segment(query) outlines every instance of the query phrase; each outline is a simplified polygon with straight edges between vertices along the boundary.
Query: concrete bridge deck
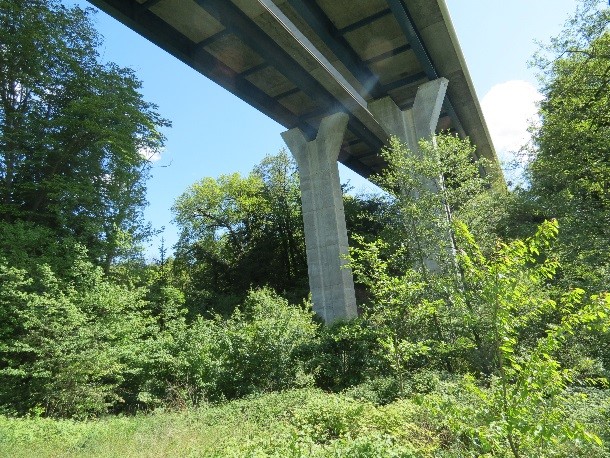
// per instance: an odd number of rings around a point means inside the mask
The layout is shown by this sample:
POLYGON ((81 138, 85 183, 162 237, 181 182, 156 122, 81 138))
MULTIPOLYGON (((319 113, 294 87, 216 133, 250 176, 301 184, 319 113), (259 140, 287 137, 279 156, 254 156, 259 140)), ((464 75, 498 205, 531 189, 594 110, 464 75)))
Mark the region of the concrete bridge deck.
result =
POLYGON ((89 0, 94 4, 287 128, 299 128, 312 140, 323 117, 338 111, 349 113, 348 128, 338 160, 365 178, 386 166, 377 153, 389 136, 366 108, 370 102, 389 95, 401 110, 412 108, 418 86, 441 76, 449 80, 448 90, 437 129, 450 129, 471 138, 479 154, 498 163, 444 0, 89 0))

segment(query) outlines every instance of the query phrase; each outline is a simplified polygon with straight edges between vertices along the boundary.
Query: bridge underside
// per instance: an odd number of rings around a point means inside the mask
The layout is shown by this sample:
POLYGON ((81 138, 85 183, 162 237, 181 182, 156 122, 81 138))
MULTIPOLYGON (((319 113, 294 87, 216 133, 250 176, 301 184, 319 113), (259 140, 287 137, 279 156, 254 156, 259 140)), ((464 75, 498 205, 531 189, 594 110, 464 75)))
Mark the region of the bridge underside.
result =
POLYGON ((388 96, 403 110, 411 108, 418 86, 442 76, 450 81, 438 128, 452 130, 471 138, 479 154, 495 163, 496 159, 474 90, 443 0, 121 0, 89 0, 96 5, 287 128, 300 128, 310 139, 314 138, 322 118, 340 110, 349 114, 348 128, 338 160, 365 178, 386 166, 378 153, 388 135, 366 108, 371 101, 388 96))
POLYGON ((448 130, 470 138, 477 147, 477 155, 488 158, 491 169, 497 169, 497 160, 444 0, 88 0, 288 129, 284 137, 297 160, 301 177, 310 280, 316 309, 328 322, 355 315, 351 273, 345 274, 340 257, 348 250, 341 199, 335 195, 338 191, 337 160, 364 177, 382 171, 386 165, 379 152, 391 135, 397 135, 414 148, 418 139, 431 136, 437 130, 448 130), (418 128, 418 116, 425 121, 427 128, 418 128))

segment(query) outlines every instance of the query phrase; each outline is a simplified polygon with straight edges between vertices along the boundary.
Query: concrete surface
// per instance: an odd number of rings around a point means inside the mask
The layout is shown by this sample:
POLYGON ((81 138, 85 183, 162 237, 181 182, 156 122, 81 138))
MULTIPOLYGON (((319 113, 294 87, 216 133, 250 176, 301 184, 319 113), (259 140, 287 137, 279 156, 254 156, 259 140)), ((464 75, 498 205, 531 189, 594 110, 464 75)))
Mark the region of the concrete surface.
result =
POLYGON ((327 324, 356 317, 357 313, 353 279, 351 270, 345 267, 348 250, 348 242, 343 202, 338 170, 337 160, 348 122, 348 115, 344 113, 337 113, 326 117, 322 120, 316 139, 308 142, 303 133, 297 128, 284 132, 282 136, 297 162, 299 171, 309 278, 314 310, 327 324))

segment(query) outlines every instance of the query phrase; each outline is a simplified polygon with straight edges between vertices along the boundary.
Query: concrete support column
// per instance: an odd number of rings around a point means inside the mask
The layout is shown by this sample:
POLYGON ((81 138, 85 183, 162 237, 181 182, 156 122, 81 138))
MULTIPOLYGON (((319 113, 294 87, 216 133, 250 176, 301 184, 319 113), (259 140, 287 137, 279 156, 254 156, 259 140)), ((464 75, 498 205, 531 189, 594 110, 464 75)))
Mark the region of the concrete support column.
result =
POLYGON ((422 139, 430 139, 434 136, 448 85, 448 80, 443 77, 438 79, 428 82, 419 87, 416 96, 413 107, 403 112, 389 96, 369 103, 368 109, 385 130, 391 135, 395 136, 408 145, 411 150, 415 152, 419 151, 418 142, 422 139))
POLYGON ((281 134, 283 138, 297 162, 299 171, 309 278, 314 310, 328 324, 340 320, 350 319, 357 316, 353 279, 351 270, 343 266, 347 263, 343 257, 348 254, 348 243, 343 202, 338 171, 337 161, 349 117, 344 113, 337 113, 322 119, 315 141, 307 141, 300 129, 295 128, 281 134))
MULTIPOLYGON (((448 85, 448 80, 444 78, 439 78, 421 85, 418 89, 412 109, 402 111, 389 96, 369 103, 367 107, 381 125, 390 135, 395 136, 401 141, 406 144, 411 151, 422 156, 419 147, 419 141, 423 139, 433 140, 448 85)), ((432 253, 428 253, 423 261, 430 272, 438 272, 440 268, 432 253)), ((442 180, 431 180, 425 185, 433 192, 438 192, 442 184, 442 180)), ((451 235, 447 234, 452 251, 454 251, 451 235)), ((438 209, 445 212, 449 218, 448 208, 438 209)))

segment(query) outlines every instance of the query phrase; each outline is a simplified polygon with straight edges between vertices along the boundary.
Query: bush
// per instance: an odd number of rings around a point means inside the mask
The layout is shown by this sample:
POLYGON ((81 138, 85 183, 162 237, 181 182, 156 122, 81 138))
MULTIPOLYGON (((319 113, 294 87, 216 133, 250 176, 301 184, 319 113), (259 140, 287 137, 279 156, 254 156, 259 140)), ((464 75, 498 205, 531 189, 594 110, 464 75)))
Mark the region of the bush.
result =
POLYGON ((452 428, 468 437, 472 448, 482 453, 496 454, 508 450, 514 458, 526 456, 582 456, 574 451, 603 446, 601 439, 569 415, 568 406, 574 396, 568 390, 574 378, 574 371, 562 368, 555 355, 579 329, 596 329, 606 333, 610 325, 610 295, 593 296, 586 301, 583 291, 578 289, 564 294, 560 302, 553 301, 545 292, 545 284, 555 273, 559 263, 545 253, 556 236, 558 231, 556 222, 544 222, 533 237, 499 246, 493 257, 485 258, 464 225, 456 226, 464 248, 457 258, 463 273, 465 294, 470 302, 492 313, 493 319, 490 337, 495 358, 495 374, 483 382, 466 375, 464 389, 475 396, 474 402, 464 406, 450 402, 441 404, 438 408, 440 413, 453 422, 452 428), (544 328, 542 335, 524 339, 522 329, 531 329, 533 323, 544 328), (542 318, 555 315, 555 322, 546 324, 542 318), (576 453, 567 455, 556 451, 566 449, 576 453))
POLYGON ((43 265, 37 269, 35 282, 25 271, 8 267, 0 262, 0 400, 6 411, 22 414, 35 412, 46 415, 83 417, 102 413, 123 402, 120 391, 125 379, 134 369, 149 322, 142 310, 145 304, 140 290, 130 290, 107 282, 102 275, 102 271, 80 257, 72 266, 65 281, 59 280, 48 266, 43 265))
POLYGON ((344 390, 344 394, 357 400, 367 401, 377 405, 384 405, 394 401, 401 395, 399 382, 393 377, 376 377, 362 383, 344 390))
POLYGON ((358 319, 347 322, 340 322, 328 327, 321 327, 318 340, 309 350, 309 370, 314 374, 317 386, 332 391, 340 391, 361 384, 369 377, 374 374, 380 375, 380 368, 383 363, 375 352, 377 337, 375 329, 366 320, 358 319))
POLYGON ((302 348, 315 340, 316 326, 312 320, 312 312, 297 306, 293 306, 269 289, 250 291, 244 303, 226 320, 218 318, 211 320, 200 318, 194 322, 186 334, 182 358, 184 362, 183 380, 193 385, 201 399, 211 400, 232 399, 255 393, 266 392, 310 384, 311 380, 305 374, 302 348))

